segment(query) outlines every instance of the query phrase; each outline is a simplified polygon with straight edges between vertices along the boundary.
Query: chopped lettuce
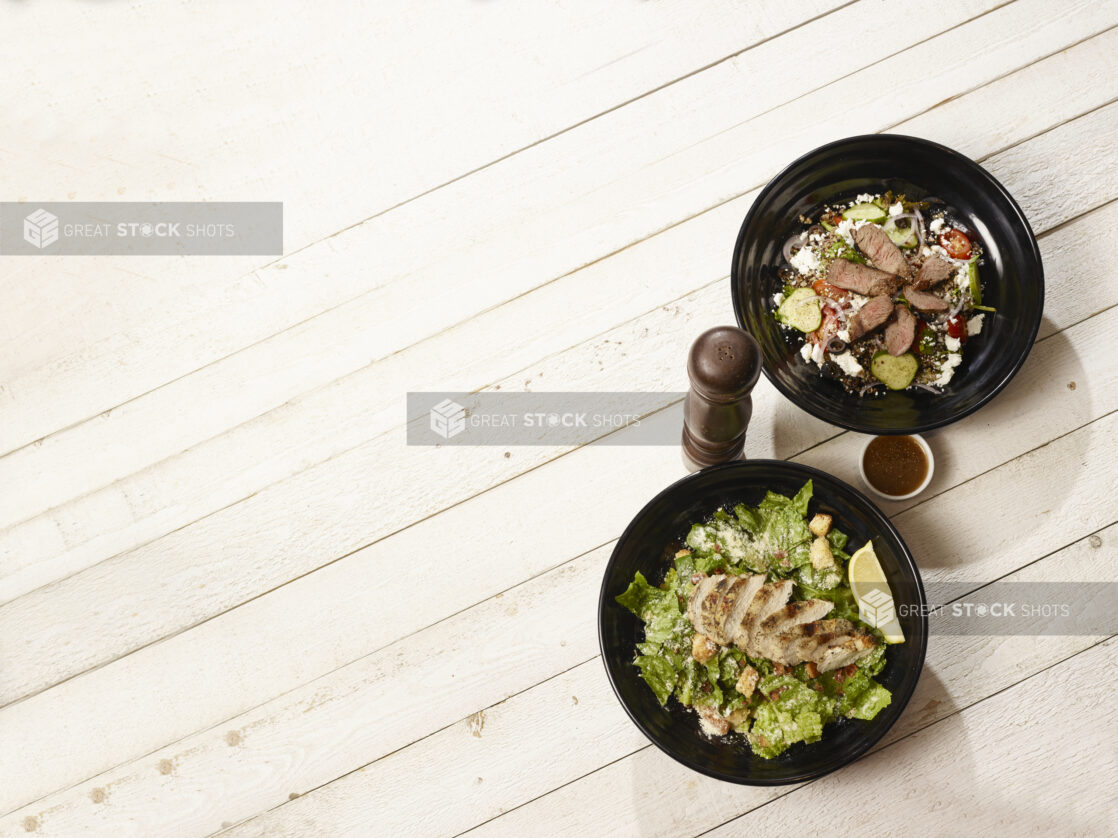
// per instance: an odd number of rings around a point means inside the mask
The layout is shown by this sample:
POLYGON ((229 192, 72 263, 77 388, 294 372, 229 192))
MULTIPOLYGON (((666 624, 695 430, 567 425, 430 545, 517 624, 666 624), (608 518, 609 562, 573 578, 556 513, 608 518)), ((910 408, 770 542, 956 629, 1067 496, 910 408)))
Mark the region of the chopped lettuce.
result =
POLYGON ((886 688, 875 682, 871 681, 868 686, 853 703, 846 715, 850 717, 865 720, 871 720, 883 709, 891 703, 891 693, 886 688))
POLYGON ((738 504, 731 513, 721 508, 707 521, 693 525, 686 538, 688 549, 677 554, 660 587, 652 586, 640 572, 617 601, 638 616, 646 626, 644 640, 637 644, 636 667, 662 706, 673 696, 684 705, 711 707, 729 717, 734 729, 744 733, 755 753, 766 758, 774 757, 795 743, 818 741, 824 725, 840 717, 870 720, 892 700, 889 691, 873 680, 885 665, 885 645, 881 643, 855 666, 810 677, 805 664, 778 670, 771 660, 750 658, 737 648, 723 648, 703 664, 692 656, 693 629, 685 609, 694 588, 691 579, 695 573, 765 573, 769 579, 790 577, 796 581, 796 599, 821 598, 836 603, 829 617, 859 622, 858 609, 844 575, 848 537, 833 527, 827 535, 837 566, 819 571, 810 564, 811 531, 807 528, 813 488, 810 480, 792 499, 770 491, 756 508, 738 504), (761 678, 749 697, 737 692, 737 680, 745 666, 754 666, 761 678))
POLYGON ((667 658, 657 655, 638 655, 634 662, 640 669, 641 676, 654 692, 661 705, 665 705, 675 689, 678 675, 676 669, 667 658))

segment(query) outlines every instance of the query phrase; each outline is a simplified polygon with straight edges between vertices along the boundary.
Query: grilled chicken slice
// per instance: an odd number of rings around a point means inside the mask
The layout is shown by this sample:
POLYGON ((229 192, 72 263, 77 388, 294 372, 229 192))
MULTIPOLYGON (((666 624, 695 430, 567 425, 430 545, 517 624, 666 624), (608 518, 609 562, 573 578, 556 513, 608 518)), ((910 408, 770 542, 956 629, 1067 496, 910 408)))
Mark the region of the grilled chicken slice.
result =
POLYGON ((741 577, 747 583, 738 590, 737 596, 730 611, 723 625, 723 635, 728 639, 725 645, 730 645, 742 630, 742 624, 757 593, 765 583, 765 576, 759 574, 741 577))
POLYGON ((833 603, 821 600, 808 600, 790 603, 772 614, 762 622, 760 629, 751 640, 749 653, 782 663, 793 665, 802 661, 789 654, 790 646, 805 634, 815 634, 822 618, 833 609, 833 603))
POLYGON ((782 608, 769 615, 761 624, 761 632, 767 634, 782 633, 800 624, 815 622, 823 619, 834 608, 834 603, 826 600, 813 599, 790 602, 782 608))
POLYGON ((875 639, 869 634, 862 632, 856 632, 829 646, 818 658, 816 662, 820 672, 832 671, 856 662, 870 652, 876 645, 875 639))
POLYGON ((699 604, 706 599, 712 589, 720 580, 719 574, 705 577, 695 585, 688 605, 687 616, 691 622, 700 633, 707 634, 701 622, 699 604))
POLYGON ((721 646, 735 644, 748 654, 791 666, 807 661, 816 664, 819 671, 828 671, 845 666, 867 654, 875 645, 875 639, 846 619, 823 619, 833 610, 833 603, 818 599, 788 602, 794 586, 790 579, 766 584, 762 575, 737 576, 716 574, 702 579, 695 587, 686 612, 697 632, 721 646))
POLYGON ((787 603, 792 593, 793 584, 789 579, 763 585, 755 595, 751 604, 734 639, 735 644, 741 649, 749 653, 753 639, 759 632, 762 621, 787 603))

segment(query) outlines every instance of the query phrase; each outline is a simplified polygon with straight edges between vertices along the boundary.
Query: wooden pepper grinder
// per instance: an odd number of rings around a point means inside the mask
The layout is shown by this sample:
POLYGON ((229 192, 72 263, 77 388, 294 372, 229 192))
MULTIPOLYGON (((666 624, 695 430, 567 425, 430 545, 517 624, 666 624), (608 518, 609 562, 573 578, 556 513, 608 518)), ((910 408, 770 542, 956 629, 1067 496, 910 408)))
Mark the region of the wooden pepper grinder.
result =
POLYGON ((756 340, 747 332, 732 326, 721 326, 710 329, 699 336, 691 346, 687 367, 691 386, 684 402, 684 423, 682 437, 684 460, 690 471, 739 458, 743 450, 747 426, 752 414, 751 391, 757 382, 761 368, 761 350, 756 340))

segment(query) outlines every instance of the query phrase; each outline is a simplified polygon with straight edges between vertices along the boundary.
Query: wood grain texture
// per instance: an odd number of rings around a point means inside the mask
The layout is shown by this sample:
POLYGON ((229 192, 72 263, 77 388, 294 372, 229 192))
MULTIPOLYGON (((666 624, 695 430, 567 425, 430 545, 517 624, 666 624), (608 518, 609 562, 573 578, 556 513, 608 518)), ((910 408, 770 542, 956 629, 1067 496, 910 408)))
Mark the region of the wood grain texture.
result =
MULTIPOLYGON (((12 84, 4 95, 22 119, 0 127, 1 181, 10 200, 284 200, 287 252, 298 250, 487 164, 842 6, 813 0, 801 3, 670 2, 616 6, 548 0, 524 11, 485 3, 327 2, 301 14, 278 15, 268 2, 206 2, 174 5, 144 2, 87 10, 63 18, 35 6, 13 8, 5 23, 12 84), (38 37, 50 30, 57 54, 43 62, 38 37)), ((11 410, 0 434, 3 451, 114 406, 371 287, 369 272, 331 271, 314 283, 286 281, 281 271, 250 272, 271 259, 226 260, 54 261, 51 272, 35 271, 35 291, 27 291, 28 262, 9 259, 0 287, 8 304, 0 312, 0 380, 10 386, 2 403, 11 410), (80 400, 66 389, 82 386, 80 400)))
MULTIPOLYGON (((259 492, 242 504, 225 509, 163 539, 0 607, 0 636, 8 636, 5 626, 23 626, 24 638, 4 644, 13 666, 0 691, 10 701, 190 625, 363 546, 455 501, 462 500, 553 458, 558 453, 545 448, 520 449, 515 460, 487 447, 457 449, 452 460, 440 450, 403 447, 401 428, 343 455, 259 492), (436 495, 405 477, 415 473, 428 473, 428 483, 445 487, 436 495), (300 527, 290 515, 308 497, 326 498, 306 509, 300 527), (89 597, 105 604, 77 619, 89 597), (76 618, 64 624, 54 618, 59 607, 76 618), (222 578, 222 586, 206 586, 205 578, 222 578), (383 475, 398 475, 397 482, 385 485, 383 475)), ((670 392, 685 386, 676 348, 687 344, 687 336, 718 321, 725 302, 722 289, 714 287, 685 301, 686 311, 678 303, 613 330, 608 337, 584 343, 537 366, 532 377, 541 382, 561 381, 563 387, 593 389, 611 386, 601 370, 608 361, 616 386, 670 392), (628 347, 653 334, 658 343, 638 356, 627 352, 628 347)), ((755 441, 774 440, 770 451, 783 458, 825 439, 831 432, 818 420, 783 421, 783 415, 803 415, 766 388, 757 392, 759 424, 751 430, 755 441)), ((1078 146, 1117 126, 1118 106, 1110 106, 1037 138, 1053 150, 1078 146)), ((1079 195, 1088 199, 1118 194, 1118 184, 1092 176, 1093 166, 1084 164, 1079 195)), ((1066 184, 1068 170, 1048 169, 1049 176, 1066 184)), ((1015 176, 1029 180, 1036 175, 1029 169, 1015 176)), ((504 386, 515 388, 517 379, 505 379, 504 386)))
MULTIPOLYGON (((715 794, 737 802, 755 799, 752 793, 737 795, 725 784, 705 779, 680 768, 653 748, 629 722, 601 673, 601 660, 595 659, 495 706, 486 708, 420 741, 230 831, 238 838, 316 834, 344 835, 397 834, 414 827, 426 835, 455 835, 620 759, 657 763, 664 776, 659 784, 681 796, 692 778, 715 794), (415 785, 430 804, 418 813, 413 804, 415 785)), ((1098 643, 1103 637, 935 637, 931 638, 926 669, 907 710, 882 743, 886 746, 1098 643)), ((1076 579, 1117 582, 1118 526, 1110 526, 1092 539, 1085 539, 1006 577, 1006 581, 1029 582, 1076 579)), ((722 803, 713 810, 723 817, 734 810, 722 803)), ((698 803, 708 802, 705 788, 698 803)), ((703 824, 686 824, 697 832, 703 824)))
MULTIPOLYGON (((655 491, 683 473, 675 447, 407 448, 405 390, 647 390, 648 423, 677 434, 684 349, 701 329, 728 320, 728 250, 759 185, 796 154, 840 135, 884 130, 928 136, 982 161, 1021 202, 1040 237, 1048 281, 1045 319, 1031 357, 1012 385, 981 412, 929 436, 938 457, 934 485, 916 501, 885 506, 919 558, 926 582, 1114 577, 1116 524, 1110 503, 1118 385, 1112 350, 1118 329, 1118 237, 1118 170, 1108 164, 1118 126, 1118 3, 1075 0, 1055 16, 1042 0, 943 0, 932 15, 881 0, 846 3, 543 3, 531 13, 486 3, 333 4, 282 19, 256 2, 163 8, 141 1, 57 15, 34 3, 10 9, 11 120, 0 131, 0 180, 12 198, 285 199, 288 252, 282 260, 0 260, 0 596, 0 834, 145 836, 489 833, 745 834, 789 831, 806 806, 878 835, 904 831, 894 810, 934 817, 954 798, 992 803, 976 822, 1005 831, 1011 806, 1029 815, 1032 830, 1103 835, 1115 826, 1083 802, 1082 783, 1109 788, 1118 776, 1112 748, 1035 795, 1037 772, 1081 729, 1114 740, 1099 682, 1112 681, 1113 644, 1089 637, 934 637, 926 672, 906 713, 877 753, 829 779, 794 790, 735 789, 688 773, 647 745, 616 703, 600 670, 594 622, 601 569, 623 524, 655 491), (42 61, 32 36, 49 19, 56 56, 42 61), (879 789, 886 813, 853 804, 867 787, 879 789), (1057 726, 1047 690, 1066 693, 1057 726)), ((859 439, 804 414, 760 382, 747 455, 798 459, 854 483, 859 439)))
MULTIPOLYGON (((135 778, 140 801, 150 794, 144 775, 162 759, 172 760, 180 780, 159 780, 177 795, 193 789, 197 822, 175 824, 177 831, 199 832, 221 814, 234 822, 372 761, 453 722, 590 658, 596 653, 595 609, 601 570, 612 545, 606 544, 481 604, 423 629, 249 712, 108 773, 97 784, 113 783, 124 806, 123 779, 135 778), (238 750, 228 748, 228 731, 233 731, 238 750), (221 783, 201 782, 205 777, 222 777, 221 783)), ((895 517, 895 521, 921 565, 926 581, 990 581, 1112 523, 1112 511, 1090 502, 1109 480, 1118 414, 1114 413, 970 480, 895 517), (1057 505, 1046 491, 1052 470, 1073 462, 1081 476, 1057 505), (1013 538, 1011 527, 1022 521, 1043 521, 1045 526, 1013 538), (966 513, 980 503, 988 513, 979 521, 966 513), (950 541, 944 541, 943 520, 953 521, 950 541), (1030 551, 1022 556, 1021 542, 1026 535, 1030 551)), ((20 753, 19 737, 63 717, 66 686, 86 687, 81 706, 99 705, 98 695, 110 697, 132 718, 139 719, 148 693, 98 678, 111 666, 2 711, 0 733, 20 753)), ((82 780, 64 760, 70 740, 35 743, 45 762, 33 778, 4 768, 6 803, 20 793, 33 797, 35 788, 82 780)), ((301 622, 286 613, 291 641, 272 635, 286 653, 296 643, 301 622)), ((114 724, 116 741, 88 730, 85 735, 116 751, 124 733, 114 724)), ((383 602, 365 583, 364 600, 383 602)), ((197 666, 205 660, 196 652, 183 657, 197 666)), ((176 722, 163 717, 160 728, 166 732, 176 722)), ((162 671, 181 672, 181 664, 162 671)))
MULTIPOLYGON (((1057 29, 1037 27, 1037 9, 1015 3, 982 16, 991 6, 952 2, 932 17, 905 15, 891 4, 859 3, 767 43, 467 179, 331 240, 325 248, 308 250, 240 283, 245 289, 222 286, 222 297, 204 310, 207 327, 198 336, 212 342, 229 332, 244 341, 227 352, 272 335, 263 331, 275 306, 299 339, 303 321, 331 308, 317 335, 317 364, 300 364, 289 379, 283 372, 287 355, 279 352, 269 375, 218 390, 222 396, 237 393, 222 412, 191 410, 197 400, 177 398, 186 415, 137 447, 136 460, 177 453, 236 422, 242 422, 421 337, 430 335, 630 244, 762 182, 793 154, 840 134, 874 129, 884 113, 892 123, 941 101, 945 83, 982 83, 1114 24, 1114 9, 1086 3, 1081 13, 1061 18, 1057 29), (904 91, 899 112, 896 95, 862 101, 860 89, 891 89, 903 68, 934 60, 943 74, 904 91), (842 44, 873 26, 888 26, 893 34, 887 43, 852 52, 842 44), (368 253, 377 253, 371 284, 363 295, 349 284, 327 305, 319 299, 335 283, 368 281, 368 253), (286 311, 306 294, 315 295, 313 304, 295 316, 286 311), (758 89, 755 77, 781 77, 780 89, 758 89), (941 29, 977 15, 971 22, 943 36, 926 40, 941 29), (338 352, 340 334, 359 332, 338 352), (564 169, 564 160, 580 160, 576 172, 564 169), (825 36, 826 49, 807 48, 825 36), (648 124, 666 126, 650 135, 648 124), (820 78, 840 80, 820 86, 820 78)), ((145 351, 154 364, 176 363, 178 371, 150 384, 153 388, 196 368, 180 368, 193 355, 197 323, 189 320, 175 333, 160 319, 158 334, 145 338, 135 333, 109 347, 104 357, 69 360, 64 369, 45 370, 46 382, 65 404, 103 399, 117 368, 127 368, 129 387, 150 374, 135 358, 134 344, 176 345, 175 354, 145 351), (73 391, 98 381, 97 393, 73 391)), ((8 389, 35 407, 50 404, 35 381, 17 380, 8 389)), ((41 429, 45 417, 28 416, 26 421, 41 429)), ((8 433, 24 419, 14 410, 8 433)))

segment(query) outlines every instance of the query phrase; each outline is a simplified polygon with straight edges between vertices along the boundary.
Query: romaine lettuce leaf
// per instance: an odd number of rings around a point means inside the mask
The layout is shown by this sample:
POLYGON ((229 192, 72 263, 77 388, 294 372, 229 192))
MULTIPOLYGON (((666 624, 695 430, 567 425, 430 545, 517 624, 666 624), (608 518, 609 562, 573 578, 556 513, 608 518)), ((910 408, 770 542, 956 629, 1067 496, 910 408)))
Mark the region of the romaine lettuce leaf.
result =
POLYGON ((650 585, 642 574, 638 571, 628 589, 616 598, 617 602, 627 608, 643 620, 645 624, 645 643, 664 643, 679 627, 679 623, 686 620, 680 609, 677 595, 674 589, 663 590, 650 585))
POLYGON ((665 705, 675 688, 677 681, 677 671, 666 657, 659 655, 638 655, 634 661, 639 668, 641 676, 653 691, 661 705, 665 705))
POLYGON ((865 720, 871 720, 883 709, 891 703, 891 692, 878 683, 871 681, 867 689, 863 691, 852 705, 847 713, 849 717, 865 720))

